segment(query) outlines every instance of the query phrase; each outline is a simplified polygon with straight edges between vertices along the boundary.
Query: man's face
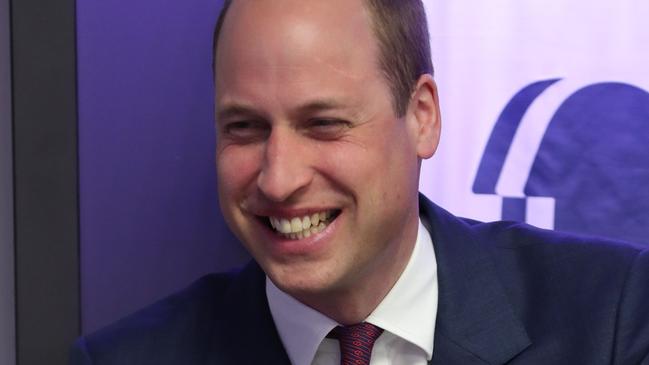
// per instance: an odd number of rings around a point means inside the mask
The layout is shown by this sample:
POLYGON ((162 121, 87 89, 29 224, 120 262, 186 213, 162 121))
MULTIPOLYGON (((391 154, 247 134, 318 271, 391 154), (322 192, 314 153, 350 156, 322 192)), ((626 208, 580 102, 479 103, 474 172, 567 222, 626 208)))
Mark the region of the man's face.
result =
POLYGON ((393 111, 391 93, 378 65, 378 48, 370 27, 370 21, 361 1, 339 0, 319 1, 297 0, 235 1, 230 8, 220 37, 216 60, 217 162, 219 197, 223 213, 230 227, 275 284, 286 292, 307 302, 309 297, 340 294, 358 285, 369 285, 403 268, 414 244, 418 216, 417 193, 419 156, 417 148, 418 126, 412 117, 397 118, 393 111))

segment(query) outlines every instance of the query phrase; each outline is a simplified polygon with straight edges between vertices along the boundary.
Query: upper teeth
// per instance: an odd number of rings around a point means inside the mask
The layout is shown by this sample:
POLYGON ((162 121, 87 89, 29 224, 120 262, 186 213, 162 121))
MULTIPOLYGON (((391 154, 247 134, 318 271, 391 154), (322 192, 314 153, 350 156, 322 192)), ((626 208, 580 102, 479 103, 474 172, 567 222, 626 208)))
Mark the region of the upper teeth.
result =
POLYGON ((311 228, 317 228, 327 220, 332 214, 328 211, 325 211, 299 217, 288 218, 268 217, 273 228, 283 234, 299 233, 308 231, 310 232, 311 228))

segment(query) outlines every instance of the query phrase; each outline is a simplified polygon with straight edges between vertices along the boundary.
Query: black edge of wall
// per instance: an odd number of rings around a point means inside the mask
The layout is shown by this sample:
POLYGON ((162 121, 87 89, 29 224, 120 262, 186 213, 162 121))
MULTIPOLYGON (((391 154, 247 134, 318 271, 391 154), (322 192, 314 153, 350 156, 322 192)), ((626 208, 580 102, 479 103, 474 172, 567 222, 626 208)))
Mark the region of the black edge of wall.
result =
POLYGON ((13 0, 11 4, 12 65, 13 93, 15 241, 16 277, 16 319, 17 365, 66 364, 70 345, 80 330, 79 275, 79 244, 77 118, 75 0, 13 0))
POLYGON ((13 143, 11 97, 11 90, 10 27, 10 0, 0 0, 0 327, 0 350, 0 364, 15 365, 15 314, 14 275, 15 271, 14 260, 14 230, 13 207, 13 143))

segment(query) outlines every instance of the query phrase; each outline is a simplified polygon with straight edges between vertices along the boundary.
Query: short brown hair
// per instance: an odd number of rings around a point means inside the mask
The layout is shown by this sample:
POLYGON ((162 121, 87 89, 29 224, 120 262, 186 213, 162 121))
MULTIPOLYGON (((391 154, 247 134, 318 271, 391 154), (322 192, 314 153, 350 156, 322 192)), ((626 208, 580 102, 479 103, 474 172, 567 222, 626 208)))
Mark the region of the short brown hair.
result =
MULTIPOLYGON (((399 116, 405 115, 410 96, 420 75, 434 73, 431 56, 429 37, 425 11, 421 0, 363 0, 371 16, 373 32, 378 42, 380 51, 379 64, 392 92, 394 112, 399 116)), ((219 35, 228 9, 233 0, 225 0, 214 30, 213 43, 213 56, 215 61, 219 35)))

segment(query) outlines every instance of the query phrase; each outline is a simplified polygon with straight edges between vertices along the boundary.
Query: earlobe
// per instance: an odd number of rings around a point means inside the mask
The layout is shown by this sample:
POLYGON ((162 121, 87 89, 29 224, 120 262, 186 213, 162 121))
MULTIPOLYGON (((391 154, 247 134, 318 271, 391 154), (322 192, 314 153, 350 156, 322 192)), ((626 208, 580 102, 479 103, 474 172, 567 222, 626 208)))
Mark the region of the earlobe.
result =
POLYGON ((413 119, 416 128, 415 135, 415 140, 418 157, 422 159, 426 159, 433 156, 437 148, 441 132, 441 120, 436 83, 430 74, 424 74, 419 79, 411 98, 408 112, 409 118, 413 119))

